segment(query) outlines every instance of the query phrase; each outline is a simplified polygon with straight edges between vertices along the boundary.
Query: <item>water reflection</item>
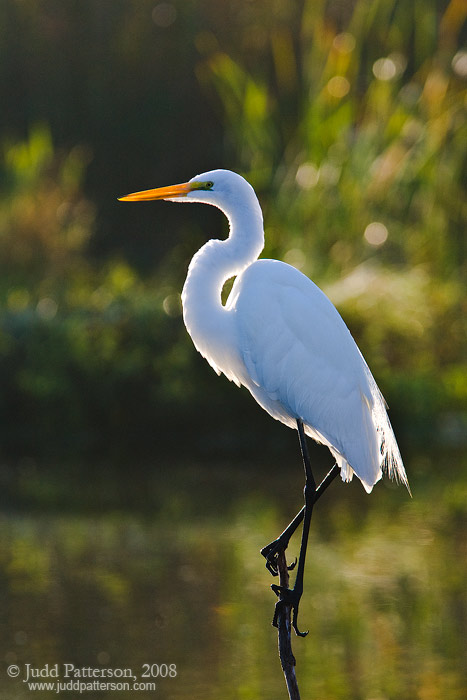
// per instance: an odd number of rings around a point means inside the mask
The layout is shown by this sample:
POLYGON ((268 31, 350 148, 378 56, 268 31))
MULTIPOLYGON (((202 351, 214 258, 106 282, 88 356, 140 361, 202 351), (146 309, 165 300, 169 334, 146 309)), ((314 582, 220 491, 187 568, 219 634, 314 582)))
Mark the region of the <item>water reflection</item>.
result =
MULTIPOLYGON (((19 678, 1 677, 0 692, 7 698, 31 696, 23 680, 25 663, 37 668, 72 662, 76 667, 132 668, 139 677, 147 664, 176 664, 177 677, 156 679, 160 698, 286 698, 276 650, 276 634, 270 624, 275 599, 269 588, 271 580, 257 551, 276 534, 293 513, 300 487, 299 475, 284 504, 282 480, 266 487, 264 480, 253 486, 248 468, 243 477, 251 488, 228 492, 226 472, 209 472, 210 491, 188 510, 162 506, 151 515, 111 510, 101 515, 12 513, 1 516, 1 656, 5 667, 14 664, 22 670, 19 678), (225 503, 221 510, 215 507, 216 500, 225 503)), ((329 699, 461 700, 465 695, 467 607, 466 598, 465 482, 460 476, 449 484, 438 482, 416 491, 412 501, 402 491, 380 486, 369 499, 355 486, 339 486, 314 515, 301 616, 302 626, 311 628, 307 640, 294 639, 298 676, 303 697, 329 699)), ((122 691, 110 697, 134 697, 134 691, 122 691)), ((292 543, 289 556, 296 553, 298 542, 292 543)), ((35 697, 51 697, 46 691, 35 697)))

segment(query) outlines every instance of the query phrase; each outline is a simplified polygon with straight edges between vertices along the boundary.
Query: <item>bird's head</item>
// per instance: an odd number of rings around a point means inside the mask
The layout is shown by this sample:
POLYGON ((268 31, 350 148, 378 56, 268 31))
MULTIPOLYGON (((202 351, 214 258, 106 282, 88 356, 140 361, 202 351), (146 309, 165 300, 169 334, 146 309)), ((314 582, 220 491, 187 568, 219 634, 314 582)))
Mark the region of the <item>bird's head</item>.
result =
POLYGON ((119 198, 122 201, 148 201, 161 199, 179 202, 198 202, 210 204, 219 208, 227 213, 234 206, 244 205, 253 199, 257 201, 253 188, 243 177, 231 171, 218 169, 206 172, 194 177, 189 181, 185 183, 141 191, 119 198))

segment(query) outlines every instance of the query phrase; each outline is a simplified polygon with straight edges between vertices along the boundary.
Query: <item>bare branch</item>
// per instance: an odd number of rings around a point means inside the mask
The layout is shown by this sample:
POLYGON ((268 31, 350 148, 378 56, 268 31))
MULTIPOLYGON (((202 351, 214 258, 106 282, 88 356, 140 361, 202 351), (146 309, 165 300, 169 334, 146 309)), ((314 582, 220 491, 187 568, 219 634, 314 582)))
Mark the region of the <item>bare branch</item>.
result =
MULTIPOLYGON (((300 700, 300 696, 295 671, 295 666, 296 662, 292 651, 291 640, 291 606, 280 606, 277 618, 279 654, 282 668, 286 682, 290 700, 300 700)), ((277 561, 277 566, 280 579, 280 587, 289 588, 289 574, 286 561, 285 553, 283 551, 278 554, 277 561)))

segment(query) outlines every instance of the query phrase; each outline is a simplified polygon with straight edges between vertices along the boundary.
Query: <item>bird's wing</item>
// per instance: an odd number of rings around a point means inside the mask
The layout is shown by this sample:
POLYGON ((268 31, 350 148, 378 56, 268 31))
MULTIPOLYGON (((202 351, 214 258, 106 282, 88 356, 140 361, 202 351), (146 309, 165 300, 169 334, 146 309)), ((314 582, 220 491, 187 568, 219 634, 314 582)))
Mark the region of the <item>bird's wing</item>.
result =
POLYGON ((249 389, 272 416, 284 420, 276 409, 280 405, 292 419, 301 418, 312 436, 328 445, 340 464, 343 478, 350 479, 354 471, 369 491, 381 475, 383 425, 378 428, 374 419, 375 409, 382 409, 387 420, 382 397, 360 352, 338 312, 321 290, 298 270, 284 263, 270 260, 260 260, 250 266, 234 285, 229 303, 235 312, 241 354, 253 386, 249 389))

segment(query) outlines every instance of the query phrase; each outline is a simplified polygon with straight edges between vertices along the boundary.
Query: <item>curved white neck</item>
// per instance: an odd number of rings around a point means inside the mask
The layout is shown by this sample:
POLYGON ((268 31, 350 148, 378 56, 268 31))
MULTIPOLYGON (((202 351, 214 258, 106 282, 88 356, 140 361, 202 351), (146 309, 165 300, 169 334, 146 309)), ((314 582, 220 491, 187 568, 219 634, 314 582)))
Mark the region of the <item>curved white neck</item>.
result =
POLYGON ((183 316, 188 331, 200 353, 207 358, 216 369, 223 370, 214 356, 222 340, 222 334, 229 332, 226 308, 222 305, 221 295, 224 284, 229 278, 239 274, 258 257, 264 246, 263 216, 259 204, 255 197, 255 201, 249 201, 243 206, 237 206, 234 213, 222 209, 229 220, 230 228, 229 237, 225 240, 210 240, 197 252, 190 263, 182 294, 183 316))

